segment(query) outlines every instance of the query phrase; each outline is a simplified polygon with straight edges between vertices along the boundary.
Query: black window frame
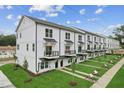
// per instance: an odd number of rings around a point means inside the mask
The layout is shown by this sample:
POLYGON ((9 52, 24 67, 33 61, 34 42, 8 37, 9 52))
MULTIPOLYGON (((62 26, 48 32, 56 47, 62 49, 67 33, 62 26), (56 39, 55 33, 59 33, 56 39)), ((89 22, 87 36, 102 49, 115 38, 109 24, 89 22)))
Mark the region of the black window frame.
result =
POLYGON ((51 29, 46 28, 45 31, 45 37, 47 37, 52 38, 53 36, 53 30, 51 29))
POLYGON ((82 35, 78 35, 78 41, 82 41, 82 35))
POLYGON ((43 69, 45 68, 44 63, 45 62, 41 62, 41 64, 40 68, 43 69))
POLYGON ((29 44, 27 44, 26 47, 27 51, 29 51, 29 44))
POLYGON ((35 44, 33 42, 32 46, 32 50, 34 53, 35 49, 35 44))

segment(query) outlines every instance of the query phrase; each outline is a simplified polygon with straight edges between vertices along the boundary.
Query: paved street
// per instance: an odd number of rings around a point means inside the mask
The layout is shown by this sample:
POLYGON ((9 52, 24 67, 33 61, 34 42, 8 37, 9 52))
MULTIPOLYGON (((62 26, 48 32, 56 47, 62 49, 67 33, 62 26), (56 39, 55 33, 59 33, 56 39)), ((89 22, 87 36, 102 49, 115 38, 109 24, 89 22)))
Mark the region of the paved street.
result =
POLYGON ((120 61, 109 70, 95 83, 90 87, 93 88, 105 88, 109 83, 116 73, 117 73, 124 63, 124 59, 123 57, 120 61))

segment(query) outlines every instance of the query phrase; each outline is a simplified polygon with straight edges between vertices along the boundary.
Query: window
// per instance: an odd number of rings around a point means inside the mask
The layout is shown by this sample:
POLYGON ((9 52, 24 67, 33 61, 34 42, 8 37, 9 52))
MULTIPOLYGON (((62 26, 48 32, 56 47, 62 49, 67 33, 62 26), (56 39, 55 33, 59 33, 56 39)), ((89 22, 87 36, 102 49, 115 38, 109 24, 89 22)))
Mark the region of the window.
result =
POLYGON ((82 36, 80 34, 78 37, 79 42, 80 41, 82 41, 82 36))
POLYGON ((72 62, 72 58, 71 57, 68 61, 68 63, 71 63, 72 62))
POLYGON ((87 40, 90 41, 90 36, 89 37, 88 35, 87 40))
POLYGON ((33 43, 32 45, 32 51, 36 50, 35 49, 35 45, 33 43))
POLYGON ((96 49, 96 45, 94 45, 94 49, 96 49))
POLYGON ((99 49, 101 49, 101 45, 99 45, 99 49))
POLYGON ((45 36, 48 37, 52 38, 52 33, 53 33, 52 29, 47 29, 46 27, 45 32, 46 30, 45 36))
POLYGON ((45 62, 45 68, 48 68, 48 62, 45 62))
POLYGON ((87 45, 87 50, 90 50, 90 45, 87 45))
POLYGON ((44 69, 44 62, 42 62, 41 65, 41 69, 44 69))
POLYGON ((46 46, 46 55, 51 55, 52 53, 52 46, 46 46))
POLYGON ((82 47, 80 46, 78 46, 78 52, 81 52, 82 51, 82 47))
POLYGON ((20 37, 21 39, 22 35, 20 32, 20 37))
POLYGON ((17 46, 17 50, 19 50, 19 43, 17 46))
POLYGON ((94 37, 94 41, 96 41, 96 37, 94 37))
POLYGON ((65 37, 66 39, 70 39, 70 33, 66 33, 65 37))
POLYGON ((70 46, 65 46, 65 50, 68 51, 70 50, 70 46))
POLYGON ((29 46, 27 43, 27 51, 30 49, 28 48, 29 46))

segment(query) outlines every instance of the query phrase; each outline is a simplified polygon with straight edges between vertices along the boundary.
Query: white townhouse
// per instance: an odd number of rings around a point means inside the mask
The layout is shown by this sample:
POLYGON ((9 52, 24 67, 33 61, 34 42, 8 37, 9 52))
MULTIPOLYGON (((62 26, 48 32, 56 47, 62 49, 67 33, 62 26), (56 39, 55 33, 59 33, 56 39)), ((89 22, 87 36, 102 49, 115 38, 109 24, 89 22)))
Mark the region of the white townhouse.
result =
POLYGON ((0 59, 10 58, 14 58, 13 57, 16 51, 16 47, 14 46, 0 46, 0 59))
MULTIPOLYGON (((88 53, 95 53, 95 51, 94 50, 101 45, 102 45, 104 40, 100 41, 99 42, 99 37, 102 38, 104 38, 96 34, 90 33, 81 29, 68 27, 49 22, 28 16, 23 16, 21 19, 19 24, 16 30, 17 35, 16 44, 17 48, 16 49, 16 53, 17 59, 16 63, 22 66, 23 66, 25 60, 27 60, 28 64, 28 70, 33 73, 36 74, 37 74, 48 71, 54 69, 59 68, 70 65, 72 61, 72 58, 75 58, 75 60, 77 63, 85 60, 91 57, 91 54, 88 53), (97 41, 98 43, 98 44, 96 43, 97 41)), ((101 50, 103 49, 102 47, 101 50)))

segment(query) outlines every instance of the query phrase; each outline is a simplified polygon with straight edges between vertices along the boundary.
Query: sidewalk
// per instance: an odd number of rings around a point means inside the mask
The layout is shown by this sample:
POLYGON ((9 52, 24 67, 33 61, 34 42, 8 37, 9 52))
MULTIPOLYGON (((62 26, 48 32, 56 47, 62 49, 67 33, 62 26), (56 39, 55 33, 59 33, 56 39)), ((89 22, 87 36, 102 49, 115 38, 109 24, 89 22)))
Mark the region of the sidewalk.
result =
POLYGON ((124 58, 123 58, 109 70, 95 83, 90 87, 93 88, 105 88, 109 83, 114 76, 122 66, 124 63, 124 58))
POLYGON ((15 87, 4 74, 1 70, 0 72, 0 88, 15 88, 15 87))

